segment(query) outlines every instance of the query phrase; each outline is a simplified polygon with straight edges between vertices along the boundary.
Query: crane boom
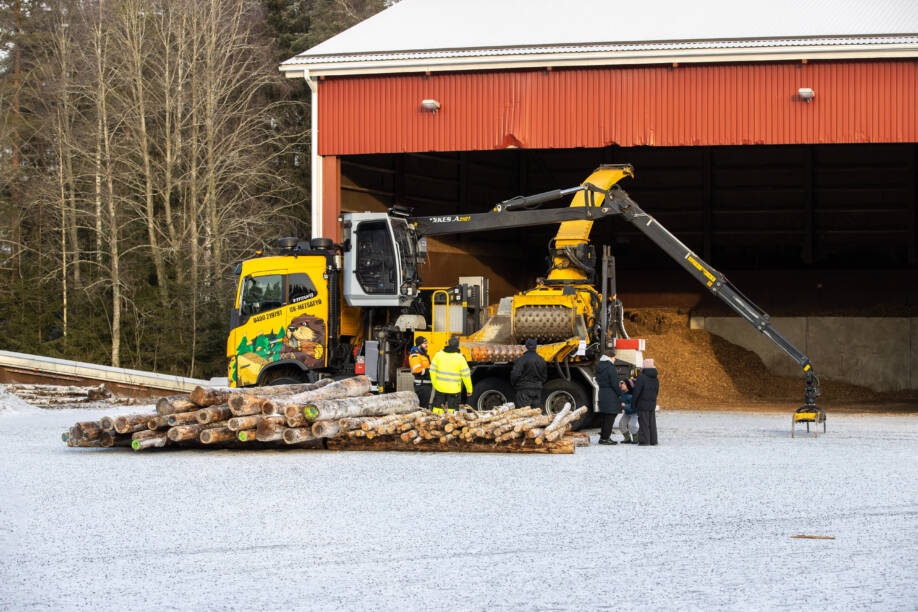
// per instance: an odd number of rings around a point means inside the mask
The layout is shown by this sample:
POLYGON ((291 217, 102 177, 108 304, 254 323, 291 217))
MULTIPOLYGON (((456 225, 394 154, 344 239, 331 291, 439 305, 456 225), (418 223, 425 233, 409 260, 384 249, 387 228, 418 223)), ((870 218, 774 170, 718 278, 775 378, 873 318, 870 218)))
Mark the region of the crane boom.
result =
MULTIPOLYGON (((724 275, 707 263, 631 199, 625 191, 615 183, 626 176, 633 176, 631 165, 604 165, 599 168, 581 185, 565 189, 558 189, 529 196, 520 196, 499 202, 490 212, 467 214, 408 218, 421 236, 475 232, 561 223, 552 252, 553 256, 572 260, 584 267, 574 255, 574 247, 589 248, 589 234, 594 221, 610 216, 620 216, 638 229, 719 299, 771 341, 802 368, 806 379, 805 406, 813 407, 819 394, 819 382, 809 358, 772 326, 769 315, 741 293, 724 275), (568 208, 534 209, 538 205, 568 196, 575 196, 568 208)), ((549 279, 559 266, 553 266, 549 279)))

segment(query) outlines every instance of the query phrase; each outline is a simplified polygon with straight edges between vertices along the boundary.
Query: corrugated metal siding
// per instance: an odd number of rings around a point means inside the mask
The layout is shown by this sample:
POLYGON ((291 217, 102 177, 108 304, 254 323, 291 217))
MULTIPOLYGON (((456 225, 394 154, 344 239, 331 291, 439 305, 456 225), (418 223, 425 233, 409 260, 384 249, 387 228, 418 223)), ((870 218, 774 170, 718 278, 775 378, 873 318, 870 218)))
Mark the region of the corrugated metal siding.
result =
POLYGON ((918 64, 914 61, 867 61, 862 62, 622 67, 543 71, 381 76, 321 80, 319 90, 319 154, 324 155, 437 151, 490 150, 516 146, 524 148, 561 148, 652 145, 659 146, 770 144, 918 142, 918 64), (438 113, 420 111, 421 99, 434 98, 443 105, 438 113), (811 103, 802 102, 795 93, 799 87, 811 87, 817 95, 811 103))

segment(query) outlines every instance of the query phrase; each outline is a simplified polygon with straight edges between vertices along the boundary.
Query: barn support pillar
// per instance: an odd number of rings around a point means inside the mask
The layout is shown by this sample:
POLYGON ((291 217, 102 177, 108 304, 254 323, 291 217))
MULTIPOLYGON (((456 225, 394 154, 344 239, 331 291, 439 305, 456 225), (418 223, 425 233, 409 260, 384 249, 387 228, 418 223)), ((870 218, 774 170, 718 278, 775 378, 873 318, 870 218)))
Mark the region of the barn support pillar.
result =
MULTIPOLYGON (((341 238, 338 218, 341 212, 341 159, 337 156, 323 156, 321 164, 322 181, 321 200, 322 217, 318 220, 321 230, 319 235, 332 239, 336 242, 340 242, 341 238)), ((312 234, 316 235, 315 228, 312 234)))

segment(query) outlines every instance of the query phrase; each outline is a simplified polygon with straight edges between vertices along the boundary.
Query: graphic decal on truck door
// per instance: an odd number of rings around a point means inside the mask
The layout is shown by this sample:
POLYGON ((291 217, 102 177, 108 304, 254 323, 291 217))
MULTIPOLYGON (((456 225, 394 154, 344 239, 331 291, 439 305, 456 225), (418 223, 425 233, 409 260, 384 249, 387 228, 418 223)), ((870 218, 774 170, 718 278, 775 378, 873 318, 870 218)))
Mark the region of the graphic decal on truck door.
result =
MULTIPOLYGON (((295 272, 288 274, 269 273, 244 277, 241 287, 239 313, 243 322, 236 330, 236 344, 234 353, 230 357, 227 375, 232 386, 247 386, 256 384, 262 371, 274 362, 285 360, 297 360, 309 369, 324 367, 326 356, 326 322, 327 308, 325 291, 320 291, 306 272, 295 272)), ((300 258, 299 263, 309 264, 312 258, 300 258)), ((324 266, 324 259, 315 258, 317 263, 324 266)), ((325 269, 317 265, 316 275, 325 269)))
POLYGON ((288 327, 283 343, 280 359, 294 359, 302 362, 309 368, 320 367, 324 365, 324 345, 326 330, 325 321, 321 318, 307 313, 294 318, 288 327))

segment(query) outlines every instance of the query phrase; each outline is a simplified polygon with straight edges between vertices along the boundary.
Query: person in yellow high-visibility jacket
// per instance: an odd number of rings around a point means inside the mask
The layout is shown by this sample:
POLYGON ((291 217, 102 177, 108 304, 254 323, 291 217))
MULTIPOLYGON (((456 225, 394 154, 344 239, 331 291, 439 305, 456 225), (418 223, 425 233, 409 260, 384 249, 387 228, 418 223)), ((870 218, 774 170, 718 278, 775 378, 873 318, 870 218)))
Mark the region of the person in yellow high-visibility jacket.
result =
POLYGON ((433 412, 443 414, 444 407, 451 412, 458 410, 463 383, 468 394, 471 395, 473 388, 468 364, 459 349, 459 338, 454 336, 449 339, 446 347, 435 355, 430 367, 431 380, 436 393, 432 402, 433 412))

